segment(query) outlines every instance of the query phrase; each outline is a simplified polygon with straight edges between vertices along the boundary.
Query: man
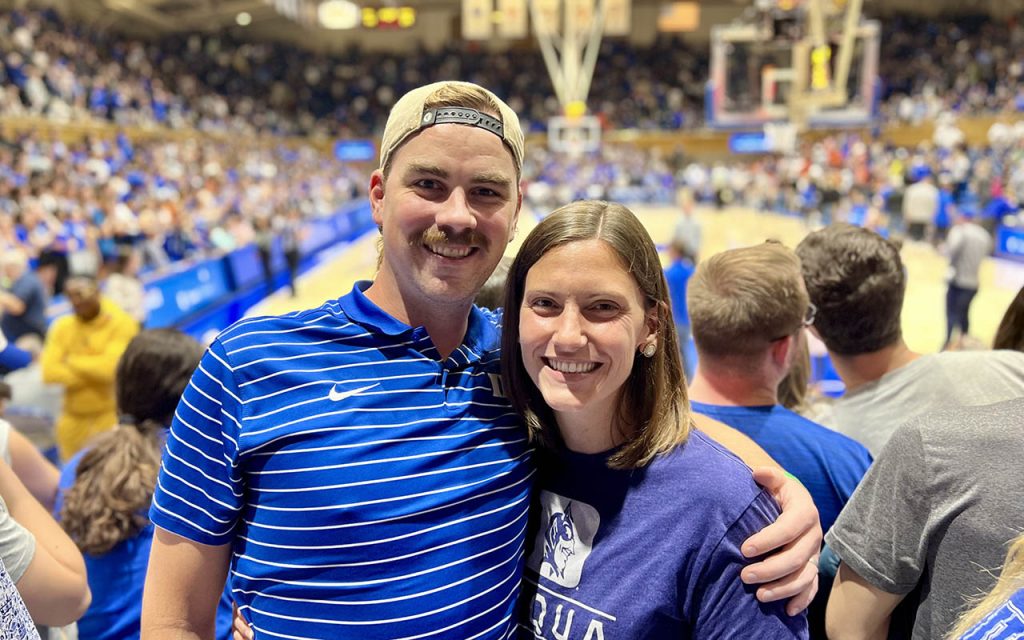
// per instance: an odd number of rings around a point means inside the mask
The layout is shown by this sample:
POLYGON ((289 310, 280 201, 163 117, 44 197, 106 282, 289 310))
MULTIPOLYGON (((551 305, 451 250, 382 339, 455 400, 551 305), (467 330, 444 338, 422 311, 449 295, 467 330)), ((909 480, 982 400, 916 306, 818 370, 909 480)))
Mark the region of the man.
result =
POLYGON ((29 267, 28 256, 22 248, 6 249, 0 257, 0 267, 4 281, 4 286, 0 293, 0 311, 2 315, 0 322, 0 329, 10 342, 17 342, 25 335, 35 335, 41 339, 45 336, 47 328, 46 311, 49 298, 43 285, 38 277, 29 267))
POLYGON ((40 359, 43 382, 64 386, 63 408, 57 421, 55 435, 61 460, 67 460, 85 446, 91 437, 114 427, 117 423, 114 378, 117 361, 138 329, 137 322, 114 304, 101 296, 95 278, 75 274, 65 283, 65 292, 74 313, 56 319, 45 341, 40 359))
POLYGON ((827 628, 831 640, 854 638, 886 638, 891 626, 900 626, 900 634, 907 622, 893 612, 903 600, 916 609, 910 621, 913 640, 944 638, 972 599, 992 589, 1010 542, 1024 527, 1024 474, 1020 473, 1021 444, 1024 440, 1024 397, 983 407, 959 407, 928 414, 898 428, 825 539, 842 560, 828 603, 827 628))
POLYGON ((807 291, 818 312, 812 330, 823 340, 836 370, 847 389, 833 407, 834 429, 862 443, 876 458, 896 427, 926 412, 945 407, 978 406, 1024 395, 1024 353, 1009 351, 967 351, 922 355, 909 349, 902 335, 901 316, 907 276, 896 245, 867 230, 846 224, 835 224, 808 235, 797 247, 807 291))
POLYGON ((678 249, 681 258, 685 259, 692 264, 696 264, 703 241, 703 228, 695 213, 695 199, 693 191, 688 188, 681 188, 677 193, 677 203, 680 210, 680 214, 675 223, 672 236, 672 245, 678 249))
POLYGON ((918 179, 906 189, 902 204, 902 212, 903 220, 907 227, 907 232, 910 238, 917 241, 923 241, 930 232, 934 225, 934 220, 938 211, 940 195, 927 168, 919 168, 914 171, 918 179))
MULTIPOLYGON (((143 637, 211 637, 217 600, 230 562, 232 591, 251 628, 271 636, 393 638, 397 637, 504 638, 513 633, 533 472, 526 435, 502 390, 495 319, 471 302, 500 259, 513 233, 520 208, 523 137, 516 114, 490 92, 469 83, 445 82, 414 89, 394 105, 382 139, 380 168, 371 176, 368 197, 382 236, 379 272, 372 283, 358 283, 351 293, 316 309, 282 317, 241 321, 216 338, 184 395, 171 431, 150 518, 157 524, 143 604, 143 637)), ((763 580, 769 574, 794 573, 806 579, 806 568, 796 568, 811 555, 802 553, 747 568, 763 580)), ((803 581, 790 579, 769 588, 777 599, 801 590, 803 581)))
POLYGON ((871 456, 862 445, 803 417, 779 404, 777 390, 798 351, 804 328, 814 322, 815 310, 803 285, 799 261, 793 252, 779 243, 769 243, 721 252, 700 263, 690 281, 688 300, 698 359, 697 370, 689 389, 693 410, 730 425, 750 437, 780 464, 799 479, 813 496, 824 532, 829 529, 872 462, 871 456))
POLYGON ((956 216, 956 222, 950 234, 944 250, 950 262, 951 277, 948 286, 946 302, 947 331, 945 345, 949 344, 956 329, 962 337, 968 335, 970 306, 979 289, 979 272, 982 261, 992 252, 992 239, 988 232, 974 220, 975 214, 972 209, 961 209, 956 216))
POLYGON ((689 246, 683 241, 675 237, 668 248, 669 265, 665 268, 664 273, 671 300, 673 318, 677 331, 683 366, 687 379, 692 379, 694 363, 694 358, 688 354, 691 337, 690 321, 687 306, 687 287, 694 270, 694 254, 689 253, 689 246))

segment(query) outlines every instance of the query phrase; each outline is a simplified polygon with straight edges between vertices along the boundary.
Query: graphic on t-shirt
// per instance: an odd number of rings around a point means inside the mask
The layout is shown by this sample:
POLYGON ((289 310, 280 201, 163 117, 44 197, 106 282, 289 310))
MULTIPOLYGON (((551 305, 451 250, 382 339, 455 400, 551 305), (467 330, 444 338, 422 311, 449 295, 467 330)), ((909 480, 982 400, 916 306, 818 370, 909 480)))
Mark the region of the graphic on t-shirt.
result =
POLYGON ((547 491, 541 491, 542 525, 538 531, 533 550, 527 565, 541 576, 561 586, 572 588, 578 586, 585 563, 591 552, 594 538, 600 523, 600 516, 593 506, 547 491))
POLYGON ((555 513, 549 521, 545 544, 542 568, 552 572, 556 576, 564 579, 564 572, 569 559, 575 554, 576 536, 572 518, 572 505, 571 502, 564 513, 555 513))
POLYGON ((975 626, 962 636, 961 640, 1012 640, 1024 637, 1024 590, 1020 590, 1008 601, 987 616, 975 626))

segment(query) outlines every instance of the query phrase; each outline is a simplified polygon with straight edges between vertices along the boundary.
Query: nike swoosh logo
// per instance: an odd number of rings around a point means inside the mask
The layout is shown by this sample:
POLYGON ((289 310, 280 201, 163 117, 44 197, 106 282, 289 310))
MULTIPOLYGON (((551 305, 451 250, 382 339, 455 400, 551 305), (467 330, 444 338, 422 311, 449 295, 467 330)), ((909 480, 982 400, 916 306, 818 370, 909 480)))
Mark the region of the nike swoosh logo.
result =
POLYGON ((368 390, 379 386, 379 382, 375 384, 356 389, 338 392, 336 384, 329 392, 329 400, 337 402, 359 394, 368 390))

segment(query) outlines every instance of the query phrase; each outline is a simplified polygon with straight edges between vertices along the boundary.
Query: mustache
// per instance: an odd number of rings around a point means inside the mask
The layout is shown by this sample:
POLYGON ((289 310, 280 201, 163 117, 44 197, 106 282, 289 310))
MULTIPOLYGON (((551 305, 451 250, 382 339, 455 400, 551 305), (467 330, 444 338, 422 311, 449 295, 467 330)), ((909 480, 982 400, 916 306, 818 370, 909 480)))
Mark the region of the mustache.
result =
POLYGON ((487 240, 485 237, 474 230, 469 230, 456 234, 451 233, 434 226, 421 233, 420 242, 424 244, 439 245, 450 244, 464 246, 472 246, 487 247, 487 240))

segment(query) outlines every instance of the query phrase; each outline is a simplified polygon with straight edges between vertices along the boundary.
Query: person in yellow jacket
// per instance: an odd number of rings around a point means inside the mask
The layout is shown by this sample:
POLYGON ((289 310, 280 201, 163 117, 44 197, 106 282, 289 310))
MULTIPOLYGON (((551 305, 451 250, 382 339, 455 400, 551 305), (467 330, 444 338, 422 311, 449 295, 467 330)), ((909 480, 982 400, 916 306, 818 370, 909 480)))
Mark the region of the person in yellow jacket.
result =
POLYGON ((49 329, 41 356, 43 382, 62 385, 65 390, 63 408, 56 425, 56 441, 61 459, 65 461, 85 446, 92 437, 115 426, 117 422, 114 382, 116 364, 129 342, 139 330, 138 322, 110 301, 101 297, 96 280, 86 276, 74 276, 65 283, 65 293, 74 313, 56 319, 49 329))

